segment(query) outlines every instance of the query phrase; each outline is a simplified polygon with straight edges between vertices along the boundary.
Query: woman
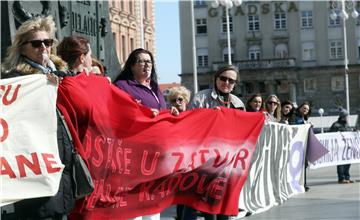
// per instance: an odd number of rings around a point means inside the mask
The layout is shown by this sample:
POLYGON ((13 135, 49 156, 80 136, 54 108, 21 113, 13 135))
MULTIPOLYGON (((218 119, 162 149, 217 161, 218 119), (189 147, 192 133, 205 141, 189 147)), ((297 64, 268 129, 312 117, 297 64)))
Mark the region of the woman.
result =
POLYGON ((297 124, 295 125, 302 124, 307 124, 308 122, 308 118, 309 118, 311 114, 311 110, 310 105, 308 102, 304 102, 296 109, 295 114, 295 118, 293 123, 291 124, 297 124))
POLYGON ((178 87, 174 87, 170 89, 169 90, 168 101, 169 99, 170 105, 174 107, 180 112, 186 111, 188 103, 189 103, 190 99, 190 91, 186 88, 184 86, 180 86, 178 87))
POLYGON ((292 102, 288 100, 281 104, 281 118, 280 123, 289 124, 290 124, 289 121, 290 120, 293 118, 294 110, 294 106, 292 102))
POLYGON ((72 75, 76 75, 83 72, 88 75, 92 69, 92 52, 89 41, 85 38, 80 36, 72 36, 68 37, 65 37, 59 45, 57 51, 59 56, 65 61, 66 61, 69 66, 69 71, 72 75))
POLYGON ((269 95, 267 99, 266 100, 265 108, 267 113, 266 116, 267 121, 278 122, 280 121, 281 117, 281 104, 279 98, 275 95, 269 95))
POLYGON ((246 103, 246 111, 249 112, 260 112, 263 107, 263 99, 261 95, 262 94, 256 93, 258 94, 254 94, 249 97, 246 103))
MULTIPOLYGON (((59 83, 59 77, 52 73, 59 70, 66 71, 66 63, 56 56, 51 54, 55 40, 55 23, 52 16, 46 17, 37 17, 23 23, 17 30, 13 44, 9 48, 7 52, 7 56, 4 63, 5 71, 1 77, 6 78, 35 74, 46 74, 51 82, 59 83)), ((52 197, 37 198, 31 199, 25 199, 14 204, 16 214, 18 219, 67 219, 67 214, 73 209, 75 202, 72 186, 71 172, 72 164, 72 145, 58 114, 58 123, 57 136, 60 159, 65 166, 61 177, 59 189, 56 195, 52 197)))
POLYGON ((155 64, 153 56, 150 51, 140 48, 131 52, 125 64, 124 68, 116 79, 114 85, 126 92, 133 97, 141 104, 150 108, 153 112, 154 116, 158 115, 159 111, 166 109, 166 103, 163 95, 159 87, 157 80, 157 75, 155 69, 155 64))
MULTIPOLYGON (((214 89, 209 89, 203 90, 197 93, 192 100, 190 104, 190 109, 197 108, 219 108, 219 106, 236 109, 245 110, 245 107, 242 101, 237 97, 231 93, 239 79, 238 74, 239 76, 238 70, 233 66, 224 66, 217 71, 214 76, 214 89)), ((196 211, 189 207, 184 207, 184 220, 196 220, 196 211)), ((225 220, 229 219, 229 216, 222 215, 220 214, 216 215, 205 213, 204 212, 205 220, 211 220, 216 219, 221 220, 225 220)))
POLYGON ((238 109, 245 110, 245 107, 242 101, 237 97, 230 93, 234 90, 235 85, 238 81, 238 76, 239 74, 235 66, 224 66, 217 71, 214 76, 214 85, 213 89, 208 89, 198 92, 194 97, 190 105, 190 109, 197 108, 213 108, 221 106, 229 108, 233 108, 238 109))

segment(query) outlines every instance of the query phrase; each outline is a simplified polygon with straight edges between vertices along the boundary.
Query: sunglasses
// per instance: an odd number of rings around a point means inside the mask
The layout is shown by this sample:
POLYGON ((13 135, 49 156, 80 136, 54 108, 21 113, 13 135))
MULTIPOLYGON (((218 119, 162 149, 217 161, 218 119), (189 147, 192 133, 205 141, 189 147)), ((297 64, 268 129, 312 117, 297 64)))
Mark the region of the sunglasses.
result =
POLYGON ((184 98, 180 97, 177 98, 172 100, 173 104, 174 103, 176 102, 177 103, 182 103, 184 100, 184 98))
POLYGON ((43 45, 44 43, 45 47, 50 47, 52 46, 54 41, 52 40, 54 39, 46 39, 42 40, 33 40, 24 42, 24 44, 31 43, 32 47, 34 48, 38 48, 42 47, 42 43, 43 45))
POLYGON ((270 101, 266 103, 270 104, 269 105, 273 104, 277 105, 279 103, 271 101, 270 101))
POLYGON ((219 79, 223 82, 227 82, 232 85, 236 83, 236 80, 223 76, 219 76, 219 79))

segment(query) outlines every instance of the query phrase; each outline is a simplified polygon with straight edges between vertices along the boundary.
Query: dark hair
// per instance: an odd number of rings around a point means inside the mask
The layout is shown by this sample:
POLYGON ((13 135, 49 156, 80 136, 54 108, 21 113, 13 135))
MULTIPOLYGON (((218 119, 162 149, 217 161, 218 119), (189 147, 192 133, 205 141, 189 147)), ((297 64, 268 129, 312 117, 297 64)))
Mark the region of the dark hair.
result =
POLYGON ((295 113, 296 113, 297 116, 302 117, 300 113, 300 111, 299 111, 302 106, 307 105, 309 106, 309 110, 307 115, 303 116, 305 118, 303 119, 307 121, 308 119, 311 115, 311 107, 309 102, 306 101, 304 102, 297 108, 295 113))
POLYGON ((155 69, 155 62, 153 56, 151 52, 142 48, 138 48, 131 52, 128 58, 125 63, 124 67, 118 76, 115 80, 115 82, 119 80, 133 80, 134 78, 134 76, 131 70, 131 67, 135 64, 136 64, 139 58, 139 54, 144 53, 149 55, 153 64, 152 63, 152 68, 150 78, 151 82, 155 82, 157 85, 157 75, 155 69))
POLYGON ((214 79, 214 88, 216 88, 216 80, 222 73, 226 71, 231 70, 236 72, 236 82, 240 81, 239 80, 239 74, 238 69, 234 66, 230 65, 226 65, 221 67, 215 72, 214 76, 213 81, 214 79))
POLYGON ((81 36, 71 36, 69 37, 65 37, 62 41, 58 46, 57 50, 57 54, 66 62, 67 62, 70 68, 74 68, 73 67, 77 59, 83 54, 87 54, 89 51, 88 43, 89 45, 89 40, 81 36))
POLYGON ((289 100, 287 100, 281 103, 281 115, 285 117, 290 118, 293 116, 295 110, 293 102, 289 100), (282 110, 282 108, 286 105, 291 105, 292 107, 292 109, 290 111, 287 115, 283 115, 282 110))
POLYGON ((259 93, 257 93, 252 95, 247 99, 246 104, 246 111, 250 111, 251 112, 255 110, 250 106, 250 104, 253 100, 256 97, 260 97, 262 102, 261 105, 260 110, 263 109, 264 105, 264 99, 263 99, 261 94, 259 93))

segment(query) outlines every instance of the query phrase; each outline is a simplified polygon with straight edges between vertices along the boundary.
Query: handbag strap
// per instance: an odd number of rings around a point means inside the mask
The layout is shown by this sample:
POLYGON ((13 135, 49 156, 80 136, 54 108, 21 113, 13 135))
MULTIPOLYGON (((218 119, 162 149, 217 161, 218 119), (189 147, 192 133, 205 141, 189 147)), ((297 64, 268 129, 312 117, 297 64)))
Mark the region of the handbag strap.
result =
POLYGON ((69 129, 66 123, 65 119, 63 115, 57 107, 56 106, 56 110, 61 120, 62 124, 64 127, 68 137, 72 146, 72 149, 73 153, 76 153, 77 151, 75 147, 74 148, 74 143, 69 129))

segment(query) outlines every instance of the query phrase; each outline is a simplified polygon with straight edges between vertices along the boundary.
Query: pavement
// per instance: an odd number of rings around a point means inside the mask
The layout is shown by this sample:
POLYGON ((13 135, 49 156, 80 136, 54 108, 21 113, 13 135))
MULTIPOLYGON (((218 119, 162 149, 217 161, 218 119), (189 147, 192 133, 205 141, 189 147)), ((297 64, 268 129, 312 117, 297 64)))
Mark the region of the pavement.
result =
MULTIPOLYGON (((265 212, 241 218, 245 220, 299 220, 360 220, 360 164, 352 164, 350 170, 351 179, 356 180, 356 182, 351 184, 338 184, 337 179, 336 166, 316 169, 316 170, 307 170, 307 179, 310 189, 308 192, 296 195, 292 197, 279 206, 276 206, 265 212)), ((161 220, 173 220, 176 215, 174 205, 161 213, 161 220)))

